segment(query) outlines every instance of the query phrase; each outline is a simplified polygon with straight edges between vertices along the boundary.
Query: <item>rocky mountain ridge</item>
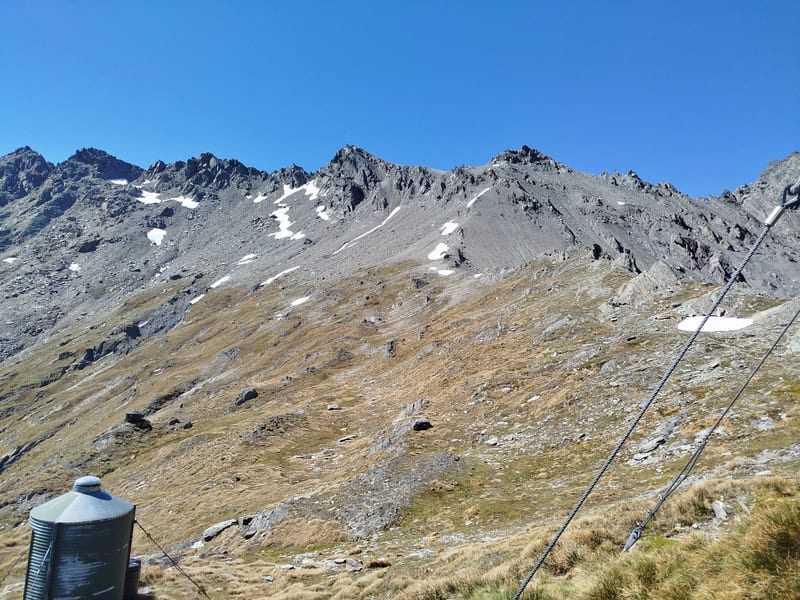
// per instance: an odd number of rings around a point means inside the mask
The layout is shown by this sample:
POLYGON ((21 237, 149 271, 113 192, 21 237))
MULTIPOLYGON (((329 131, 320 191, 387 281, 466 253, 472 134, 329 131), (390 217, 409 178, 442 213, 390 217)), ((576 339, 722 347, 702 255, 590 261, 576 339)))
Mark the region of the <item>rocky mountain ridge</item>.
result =
MULTIPOLYGON (((268 173, 208 154, 167 165, 160 161, 143 170, 95 149, 84 149, 55 166, 27 147, 0 158, 0 289, 6 314, 0 345, 0 356, 12 356, 52 330, 114 305, 164 277, 195 277, 195 289, 152 318, 152 333, 174 327, 191 301, 220 279, 252 287, 287 268, 301 268, 293 277, 337 277, 390 259, 427 261, 436 272, 495 277, 551 253, 589 252, 596 258, 619 260, 635 273, 662 262, 680 277, 723 282, 754 239, 780 188, 800 162, 797 153, 773 164, 757 182, 716 198, 692 199, 668 184, 647 184, 634 173, 595 176, 579 173, 529 147, 502 152, 483 167, 460 167, 448 172, 390 164, 349 145, 315 174, 294 166, 268 173)), ((786 297, 800 290, 792 215, 778 226, 767 247, 770 258, 756 259, 746 278, 753 290, 786 297)))

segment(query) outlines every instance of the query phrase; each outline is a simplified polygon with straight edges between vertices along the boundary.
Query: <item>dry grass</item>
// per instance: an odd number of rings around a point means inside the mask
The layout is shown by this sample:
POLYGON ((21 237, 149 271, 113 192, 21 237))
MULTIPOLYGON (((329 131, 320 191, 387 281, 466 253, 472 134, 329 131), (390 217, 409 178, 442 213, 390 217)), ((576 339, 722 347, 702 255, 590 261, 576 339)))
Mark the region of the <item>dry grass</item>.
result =
MULTIPOLYGON (((617 432, 661 371, 657 352, 668 354, 683 337, 670 324, 650 318, 670 308, 671 299, 658 300, 621 324, 599 319, 598 309, 629 277, 604 262, 545 260, 501 282, 429 278, 429 285, 415 290, 410 277, 429 277, 423 267, 407 264, 372 270, 321 288, 269 286, 254 293, 235 289, 217 290, 190 310, 185 321, 167 335, 147 341, 130 356, 106 360, 47 382, 63 363, 58 354, 94 346, 117 325, 133 321, 147 308, 180 291, 177 283, 136 300, 93 327, 64 333, 24 358, 0 364, 0 456, 20 444, 52 434, 0 476, 0 529, 0 567, 9 562, 14 542, 27 546, 27 528, 12 529, 24 516, 13 509, 20 491, 62 493, 74 477, 89 472, 103 476, 106 488, 137 503, 137 517, 169 547, 193 540, 211 523, 265 509, 291 497, 335 499, 342 483, 388 456, 367 453, 406 404, 425 397, 433 429, 408 436, 401 468, 412 470, 419 459, 440 452, 462 456, 463 473, 439 476, 418 494, 396 529, 381 533, 364 561, 388 558, 392 565, 355 574, 324 572, 320 569, 276 570, 273 564, 290 560, 290 552, 318 551, 321 557, 346 553, 341 524, 311 517, 284 522, 259 546, 231 529, 200 552, 187 552, 186 566, 216 597, 337 598, 497 598, 508 592, 543 546, 546 532, 568 510, 612 445, 617 432), (138 410, 189 382, 192 389, 152 414, 153 433, 119 438, 114 446, 95 452, 91 440, 121 423, 126 411, 138 410), (260 397, 241 407, 232 407, 233 398, 246 387, 257 387, 260 397), (406 560, 406 553, 423 545, 437 553, 434 559, 406 560), (314 301, 287 311, 291 299, 310 294, 314 301), (192 429, 169 428, 170 418, 193 421, 192 429), (249 435, 264 423, 280 424, 261 437, 249 435), (490 434, 502 439, 491 449, 482 442, 490 434), (503 540, 474 546, 484 534, 503 540), (336 442, 349 433, 358 436, 349 443, 336 442), (395 356, 386 355, 389 341, 395 342, 395 356), (525 536, 511 536, 533 522, 525 536), (342 411, 326 410, 335 401, 342 411)), ((800 387, 789 363, 772 367, 771 377, 754 385, 754 400, 740 408, 726 435, 714 439, 699 472, 720 468, 729 481, 699 489, 668 504, 652 531, 671 541, 674 527, 708 519, 712 499, 733 492, 753 455, 797 443, 799 415, 792 401, 800 387), (750 419, 765 414, 777 420, 776 429, 756 434, 747 429, 750 419)), ((600 582, 590 578, 589 569, 614 582, 612 555, 642 512, 630 498, 659 489, 681 463, 670 457, 658 469, 616 464, 586 507, 597 512, 564 538, 533 597, 578 597, 600 582)), ((641 423, 647 433, 666 415, 680 416, 679 435, 688 439, 709 422, 708 414, 726 400, 733 384, 721 379, 697 384, 679 374, 660 406, 641 423)), ((721 355, 729 375, 758 355, 758 347, 733 348, 724 340, 709 339, 690 359, 687 370, 721 355)), ((168 568, 150 575, 162 598, 194 597, 179 576, 168 568)), ((656 573, 643 557, 630 591, 647 579, 661 586, 675 585, 677 575, 662 574, 660 554, 656 573)), ((711 548, 688 538, 642 554, 698 551, 711 548)), ((133 548, 142 555, 156 550, 137 534, 133 548)), ((780 497, 779 484, 765 484, 761 497, 780 497)), ((687 286, 676 297, 691 298, 709 289, 687 286)), ((795 462, 774 463, 774 472, 792 472, 795 462)))

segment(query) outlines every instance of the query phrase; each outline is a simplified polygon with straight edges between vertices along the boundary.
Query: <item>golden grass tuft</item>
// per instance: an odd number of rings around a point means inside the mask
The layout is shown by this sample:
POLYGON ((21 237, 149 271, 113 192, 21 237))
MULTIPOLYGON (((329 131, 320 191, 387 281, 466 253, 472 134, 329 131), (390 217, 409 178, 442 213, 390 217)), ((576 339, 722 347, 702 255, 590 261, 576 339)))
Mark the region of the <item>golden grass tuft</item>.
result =
POLYGON ((335 523, 316 518, 309 519, 293 518, 280 523, 266 535, 262 543, 263 547, 279 548, 299 548, 307 550, 317 548, 330 546, 346 540, 347 536, 335 523))

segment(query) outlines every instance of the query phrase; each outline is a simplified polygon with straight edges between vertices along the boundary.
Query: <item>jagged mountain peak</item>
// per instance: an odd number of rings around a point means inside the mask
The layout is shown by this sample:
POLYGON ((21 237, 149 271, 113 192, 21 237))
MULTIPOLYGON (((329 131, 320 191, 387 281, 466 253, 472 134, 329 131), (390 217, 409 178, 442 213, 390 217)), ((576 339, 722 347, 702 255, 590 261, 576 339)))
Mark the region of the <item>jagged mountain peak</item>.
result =
POLYGON ((65 161, 56 166, 58 170, 71 178, 94 177, 106 180, 123 180, 130 181, 139 177, 144 170, 140 167, 119 159, 103 150, 91 147, 79 149, 65 161))
POLYGON ((562 165, 546 154, 536 149, 524 145, 518 150, 509 149, 499 153, 492 159, 492 163, 499 163, 504 162, 512 164, 522 164, 542 166, 550 168, 556 168, 562 165))
POLYGON ((0 207, 10 201, 25 196, 43 184, 55 166, 45 160, 43 156, 28 146, 24 146, 0 158, 0 207))
POLYGON ((354 177, 360 174, 364 175, 369 174, 370 177, 381 176, 391 164, 359 147, 347 145, 337 151, 329 163, 320 169, 320 174, 336 177, 354 177))

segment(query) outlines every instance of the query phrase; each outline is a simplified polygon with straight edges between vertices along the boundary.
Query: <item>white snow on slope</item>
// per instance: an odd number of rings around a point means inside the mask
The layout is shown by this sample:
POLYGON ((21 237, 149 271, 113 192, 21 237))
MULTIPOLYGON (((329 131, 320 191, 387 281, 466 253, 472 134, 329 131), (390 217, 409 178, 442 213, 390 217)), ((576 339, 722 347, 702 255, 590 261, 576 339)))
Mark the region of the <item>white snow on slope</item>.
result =
MULTIPOLYGON (((735 331, 746 327, 752 324, 752 319, 742 318, 711 316, 702 328, 702 332, 735 331)), ((704 317, 702 316, 692 316, 684 319, 678 326, 678 330, 693 332, 697 330, 704 317)))
POLYGON ((258 256, 255 254, 248 254, 239 259, 237 263, 238 266, 242 266, 251 263, 258 256))
POLYGON ((306 303, 310 298, 309 296, 305 296, 297 299, 291 302, 290 306, 297 306, 306 303))
POLYGON ((282 204, 285 199, 297 192, 301 188, 291 188, 289 185, 285 184, 283 186, 283 194, 279 198, 274 201, 274 204, 282 204))
POLYGON ((275 204, 283 204, 284 200, 297 193, 302 191, 312 201, 318 199, 320 192, 320 188, 316 185, 315 180, 309 182, 296 188, 293 188, 286 184, 283 185, 283 195, 274 201, 275 204))
POLYGON ((320 189, 316 184, 315 179, 300 187, 299 189, 304 189, 304 193, 309 196, 309 200, 313 201, 319 198, 320 193, 320 189))
POLYGON ((135 199, 144 204, 156 204, 161 202, 160 193, 156 192, 141 190, 142 196, 135 199))
POLYGON ((69 270, 75 272, 81 271, 80 270, 81 268, 79 264, 75 263, 71 263, 69 266, 69 270))
POLYGON ((125 179, 112 179, 108 181, 113 184, 120 185, 127 185, 129 180, 125 179))
POLYGON ((262 286, 267 285, 271 283, 280 277, 285 275, 299 268, 299 265, 294 267, 290 268, 280 272, 272 276, 266 280, 261 284, 262 286))
POLYGON ((160 246, 162 242, 166 232, 165 230, 157 228, 153 228, 146 234, 149 240, 156 245, 160 246))
POLYGON ((446 236, 451 234, 459 228, 459 224, 451 221, 448 222, 441 226, 441 235, 446 236))
POLYGON ((617 204, 620 206, 624 206, 628 203, 621 201, 617 201, 617 204))
POLYGON ((472 207, 477 200, 483 195, 491 189, 491 187, 490 187, 483 190, 479 193, 467 203, 467 207, 468 209, 472 207))
POLYGON ((439 260, 443 259, 448 249, 449 249, 447 245, 443 243, 438 243, 434 250, 427 255, 428 260, 439 260))
POLYGON ((253 199, 253 202, 257 204, 263 202, 266 198, 267 197, 263 194, 258 194, 256 198, 253 199))
POLYGON ((441 270, 437 270, 438 275, 443 276, 448 276, 453 274, 454 272, 453 270, 445 269, 439 269, 441 270))
POLYGON ((3 262, 10 264, 18 260, 18 257, 8 257, 3 259, 3 262))
POLYGON ((177 197, 168 199, 177 202, 186 208, 193 209, 200 205, 198 202, 188 197, 182 196, 177 197))
POLYGON ((195 304, 205 297, 205 294, 201 294, 191 300, 190 299, 190 304, 195 304))
POLYGON ((337 254, 346 248, 352 245, 359 240, 384 226, 400 209, 402 207, 398 206, 392 210, 388 216, 378 225, 342 245, 338 250, 334 251, 332 255, 336 255, 337 254))
POLYGON ((216 281, 210 285, 210 288, 216 288, 226 282, 230 280, 230 276, 226 275, 216 281))
POLYGON ((301 232, 295 233, 291 231, 292 222, 290 220, 288 216, 289 207, 284 206, 272 212, 271 215, 277 218, 279 227, 279 231, 274 233, 268 234, 276 239, 281 239, 288 238, 292 240, 298 240, 306 236, 301 232))
POLYGON ((329 221, 332 215, 328 212, 326 212, 326 207, 322 205, 316 206, 316 210, 318 217, 326 221, 329 221))

